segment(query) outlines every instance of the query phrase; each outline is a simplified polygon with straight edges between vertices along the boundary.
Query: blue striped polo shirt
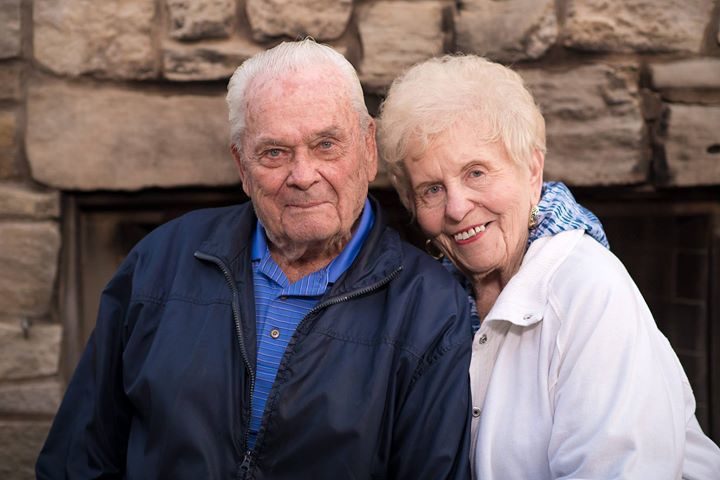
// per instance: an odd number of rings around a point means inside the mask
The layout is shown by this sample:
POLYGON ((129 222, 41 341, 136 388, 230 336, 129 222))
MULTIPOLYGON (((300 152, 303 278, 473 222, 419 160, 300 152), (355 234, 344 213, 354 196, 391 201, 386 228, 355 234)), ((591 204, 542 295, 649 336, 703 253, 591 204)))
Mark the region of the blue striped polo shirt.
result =
POLYGON ((309 311, 318 303, 325 292, 349 267, 355 259, 372 227, 374 216, 370 202, 366 199, 358 227, 350 241, 336 258, 324 268, 302 278, 295 283, 291 283, 273 259, 268 248, 264 226, 258 219, 254 232, 251 250, 256 311, 257 351, 257 362, 255 386, 252 397, 252 407, 248 445, 250 449, 254 447, 268 396, 274 382, 282 356, 298 325, 309 311))

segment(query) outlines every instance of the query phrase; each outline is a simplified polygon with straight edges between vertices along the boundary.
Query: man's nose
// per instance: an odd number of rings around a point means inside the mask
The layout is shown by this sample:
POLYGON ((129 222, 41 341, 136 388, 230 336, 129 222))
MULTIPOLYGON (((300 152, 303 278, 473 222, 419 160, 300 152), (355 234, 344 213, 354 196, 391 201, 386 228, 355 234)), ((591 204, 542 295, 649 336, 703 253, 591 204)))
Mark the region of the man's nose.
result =
POLYGON ((456 187, 448 187, 446 195, 445 216, 449 219, 455 222, 461 222, 472 209, 474 204, 464 189, 454 186, 456 187))
POLYGON ((317 182, 319 178, 318 165, 316 160, 308 152, 303 149, 298 149, 295 153, 293 161, 291 165, 291 170, 287 180, 288 185, 303 190, 309 189, 313 184, 317 182))

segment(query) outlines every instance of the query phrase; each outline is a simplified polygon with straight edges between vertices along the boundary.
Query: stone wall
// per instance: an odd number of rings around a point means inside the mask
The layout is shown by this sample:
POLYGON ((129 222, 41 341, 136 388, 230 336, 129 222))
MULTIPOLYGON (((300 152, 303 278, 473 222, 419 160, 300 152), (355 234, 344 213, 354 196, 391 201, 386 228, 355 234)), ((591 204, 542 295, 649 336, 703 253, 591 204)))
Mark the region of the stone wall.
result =
MULTIPOLYGON (((283 39, 309 35, 338 49, 356 65, 371 105, 376 105, 393 77, 415 62, 446 52, 474 52, 517 67, 537 96, 548 123, 547 177, 580 186, 641 185, 656 187, 720 185, 720 1, 710 0, 411 0, 3 0, 0 4, 0 479, 31 478, 33 462, 64 388, 58 370, 63 321, 57 309, 57 277, 60 248, 60 191, 131 191, 150 187, 217 186, 237 183, 226 141, 225 83, 237 64, 283 39)), ((377 185, 388 185, 382 174, 377 185)))

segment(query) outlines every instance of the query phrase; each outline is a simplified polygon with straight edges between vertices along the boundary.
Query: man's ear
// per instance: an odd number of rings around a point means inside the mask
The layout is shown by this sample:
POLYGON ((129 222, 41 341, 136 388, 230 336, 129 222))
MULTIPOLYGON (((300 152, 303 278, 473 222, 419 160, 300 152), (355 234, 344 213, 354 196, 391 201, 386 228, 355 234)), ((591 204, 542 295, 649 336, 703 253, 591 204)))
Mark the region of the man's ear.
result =
POLYGON ((532 193, 533 204, 536 204, 540 201, 543 179, 544 161, 545 157, 543 152, 537 149, 534 149, 529 165, 530 177, 530 186, 532 193))
POLYGON ((246 186, 246 182, 247 174, 244 164, 242 160, 242 153, 237 145, 233 144, 230 148, 232 155, 236 165, 244 192, 249 196, 250 195, 246 186))
POLYGON ((365 133, 365 140, 368 182, 372 182, 375 178, 377 174, 378 164, 378 154, 376 140, 376 125, 375 120, 371 117, 365 133))

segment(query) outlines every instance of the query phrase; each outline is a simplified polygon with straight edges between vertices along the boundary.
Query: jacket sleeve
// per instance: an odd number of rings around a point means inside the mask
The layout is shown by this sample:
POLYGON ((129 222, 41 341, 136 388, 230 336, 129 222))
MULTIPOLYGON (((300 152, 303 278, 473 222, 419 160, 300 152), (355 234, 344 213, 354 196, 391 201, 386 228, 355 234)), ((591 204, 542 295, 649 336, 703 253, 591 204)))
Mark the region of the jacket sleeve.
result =
POLYGON ((129 403, 124 395, 122 375, 122 352, 126 317, 131 288, 133 264, 128 258, 102 293, 96 325, 73 375, 62 402, 36 464, 36 475, 38 479, 123 479, 131 415, 129 403))
POLYGON ((666 339, 657 328, 650 312, 634 283, 616 260, 606 257, 587 270, 593 273, 583 279, 571 273, 552 288, 549 301, 562 323, 556 339, 556 350, 551 364, 550 393, 554 415, 548 455, 552 477, 560 479, 593 478, 640 478, 671 479, 680 478, 685 450, 687 420, 687 407, 684 392, 686 380, 679 362, 666 339))
POLYGON ((394 443, 396 447, 392 454, 389 478, 415 480, 470 479, 469 457, 471 408, 469 376, 468 372, 470 361, 472 335, 470 314, 466 295, 458 288, 456 308, 445 322, 446 328, 436 343, 423 357, 405 399, 395 426, 394 443))

